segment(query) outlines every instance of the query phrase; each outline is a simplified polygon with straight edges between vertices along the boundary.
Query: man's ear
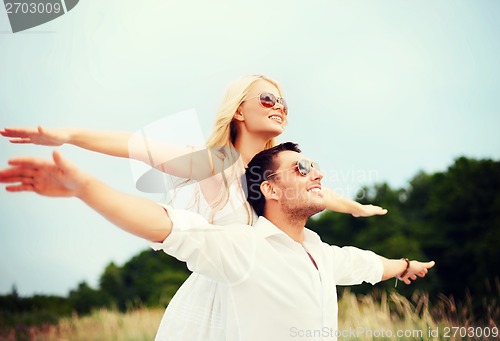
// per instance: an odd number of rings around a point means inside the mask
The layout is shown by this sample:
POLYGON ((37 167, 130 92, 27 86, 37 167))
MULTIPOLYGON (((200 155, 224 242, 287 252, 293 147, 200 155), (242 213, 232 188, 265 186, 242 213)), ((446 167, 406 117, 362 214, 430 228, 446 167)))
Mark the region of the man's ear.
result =
POLYGON ((261 182, 260 189, 266 200, 278 200, 281 196, 281 189, 279 188, 275 185, 268 181, 261 182))

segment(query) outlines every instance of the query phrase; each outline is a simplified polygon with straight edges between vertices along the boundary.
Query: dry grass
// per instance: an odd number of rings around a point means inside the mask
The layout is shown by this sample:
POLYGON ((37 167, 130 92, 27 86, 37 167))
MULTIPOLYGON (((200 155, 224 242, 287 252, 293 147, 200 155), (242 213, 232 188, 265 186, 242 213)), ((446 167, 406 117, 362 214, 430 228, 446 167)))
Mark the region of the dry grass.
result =
POLYGON ((376 300, 373 296, 365 296, 358 298, 347 290, 339 301, 339 330, 345 332, 346 338, 358 340, 411 340, 428 339, 429 330, 434 330, 438 326, 436 322, 429 313, 427 296, 422 296, 418 301, 416 305, 411 304, 406 298, 394 292, 388 295, 383 291, 380 300, 376 300))
POLYGON ((343 337, 338 339, 363 340, 457 340, 500 340, 500 336, 498 320, 500 309, 496 301, 491 302, 484 307, 487 312, 487 316, 481 316, 481 321, 486 321, 478 324, 472 312, 472 300, 470 299, 464 303, 456 304, 452 299, 442 296, 438 302, 434 302, 433 307, 429 307, 429 299, 427 294, 420 295, 416 294, 411 301, 394 291, 389 294, 383 291, 377 300, 374 295, 358 297, 346 290, 339 301, 339 331, 344 331, 343 337), (490 336, 489 338, 483 337, 486 329, 490 336), (491 336, 496 333, 496 337, 491 336))
POLYGON ((20 340, 47 341, 51 340, 68 341, 92 341, 115 340, 131 341, 142 340, 153 340, 156 334, 164 309, 138 309, 123 313, 116 311, 115 310, 97 310, 87 316, 75 316, 67 318, 62 318, 57 325, 47 325, 42 328, 30 328, 19 335, 14 332, 5 340, 20 340))
POLYGON ((131 311, 127 313, 123 313, 107 310, 97 310, 88 316, 65 319, 61 320, 57 327, 50 329, 35 339, 40 341, 53 340, 89 341, 108 340, 153 340, 157 330, 164 311, 163 309, 141 309, 131 311))
MULTIPOLYGON (((359 297, 346 290, 339 300, 339 340, 457 340, 464 339, 459 337, 445 337, 445 328, 455 326, 463 327, 474 326, 468 314, 463 315, 467 306, 458 306, 451 300, 438 302, 433 309, 431 314, 427 295, 415 297, 412 302, 395 292, 388 294, 384 292, 378 296, 370 295, 359 297)), ((35 340, 39 341, 58 340, 84 341, 101 340, 153 340, 164 310, 160 309, 147 309, 143 308, 123 313, 111 310, 97 310, 88 316, 77 316, 61 319, 57 325, 48 325, 42 328, 30 328, 22 335, 16 334, 14 330, 6 340, 35 340)), ((495 314, 488 321, 488 327, 498 327, 495 314)), ((486 338, 467 338, 473 340, 482 340, 486 338)), ((496 305, 494 309, 499 310, 496 305)), ((488 338, 492 340, 497 338, 488 338)))

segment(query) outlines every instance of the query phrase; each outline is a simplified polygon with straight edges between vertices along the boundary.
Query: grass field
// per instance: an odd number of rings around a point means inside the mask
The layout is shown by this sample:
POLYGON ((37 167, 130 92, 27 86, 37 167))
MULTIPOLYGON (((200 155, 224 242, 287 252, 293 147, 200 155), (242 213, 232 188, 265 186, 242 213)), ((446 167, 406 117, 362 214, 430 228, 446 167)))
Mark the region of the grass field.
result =
MULTIPOLYGON (((339 331, 324 329, 316 332, 328 337, 332 336, 336 333, 340 340, 459 340, 466 339, 470 340, 499 339, 492 337, 495 330, 498 334, 498 307, 494 305, 491 317, 486 318, 484 325, 478 326, 473 325, 472 314, 466 305, 458 306, 451 300, 441 300, 431 313, 427 296, 423 295, 415 298, 411 302, 395 292, 388 295, 383 293, 376 298, 370 295, 359 298, 346 290, 339 301, 339 331), (490 338, 483 337, 485 333, 490 333, 490 338), (468 337, 462 337, 466 333, 468 337)), ((0 338, 0 340, 34 340, 41 341, 52 340, 91 341, 122 340, 126 341, 139 340, 153 340, 164 310, 142 308, 123 313, 111 310, 97 310, 87 316, 76 316, 61 319, 57 325, 47 325, 37 328, 27 327, 22 330, 12 330, 9 335, 0 338)))

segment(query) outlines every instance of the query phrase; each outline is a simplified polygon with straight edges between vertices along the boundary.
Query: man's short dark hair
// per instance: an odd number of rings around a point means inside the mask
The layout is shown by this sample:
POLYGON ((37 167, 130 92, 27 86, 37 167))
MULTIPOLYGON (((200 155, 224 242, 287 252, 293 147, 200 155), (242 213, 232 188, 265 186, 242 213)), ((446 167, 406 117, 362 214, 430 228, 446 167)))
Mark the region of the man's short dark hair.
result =
POLYGON ((247 193, 247 200, 253 208, 258 216, 262 216, 264 214, 265 204, 265 198, 260 189, 262 182, 267 180, 267 176, 276 171, 279 166, 276 164, 275 160, 278 154, 284 151, 293 151, 299 153, 302 151, 298 148, 298 144, 290 142, 286 142, 260 152, 254 156, 248 165, 248 167, 245 172, 246 187, 247 193))

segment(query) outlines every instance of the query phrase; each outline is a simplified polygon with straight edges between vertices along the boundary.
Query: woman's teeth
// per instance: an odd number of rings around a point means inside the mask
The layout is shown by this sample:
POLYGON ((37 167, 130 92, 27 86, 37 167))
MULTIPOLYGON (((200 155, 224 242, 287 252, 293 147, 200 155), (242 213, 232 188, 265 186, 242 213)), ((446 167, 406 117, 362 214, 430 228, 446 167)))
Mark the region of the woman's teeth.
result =
POLYGON ((280 123, 282 123, 282 121, 281 117, 277 116, 270 116, 269 118, 276 121, 280 123))

